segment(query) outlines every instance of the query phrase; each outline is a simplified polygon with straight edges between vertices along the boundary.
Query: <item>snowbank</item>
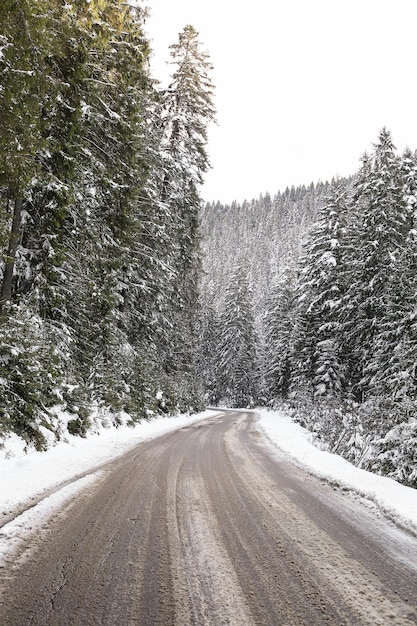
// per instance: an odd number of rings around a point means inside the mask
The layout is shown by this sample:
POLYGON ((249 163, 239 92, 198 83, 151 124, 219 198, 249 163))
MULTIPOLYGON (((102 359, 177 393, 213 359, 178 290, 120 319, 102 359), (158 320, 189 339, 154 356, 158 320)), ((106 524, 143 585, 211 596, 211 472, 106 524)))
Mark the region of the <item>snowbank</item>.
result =
POLYGON ((295 423, 284 412, 276 411, 258 410, 259 426, 269 442, 269 447, 274 449, 278 448, 286 453, 298 464, 313 474, 342 488, 350 490, 370 500, 378 506, 387 517, 403 528, 417 535, 417 490, 400 484, 390 478, 379 476, 358 468, 339 456, 319 449, 312 444, 312 435, 306 429, 295 423))
POLYGON ((159 436, 215 414, 212 410, 191 416, 184 415, 176 417, 157 418, 139 423, 133 427, 125 426, 102 428, 97 434, 88 434, 86 438, 68 435, 65 442, 59 442, 45 452, 38 452, 32 449, 25 453, 21 438, 13 435, 6 440, 4 449, 0 451, 0 524, 3 516, 33 500, 49 490, 94 469, 99 465, 120 456, 139 443, 159 436))

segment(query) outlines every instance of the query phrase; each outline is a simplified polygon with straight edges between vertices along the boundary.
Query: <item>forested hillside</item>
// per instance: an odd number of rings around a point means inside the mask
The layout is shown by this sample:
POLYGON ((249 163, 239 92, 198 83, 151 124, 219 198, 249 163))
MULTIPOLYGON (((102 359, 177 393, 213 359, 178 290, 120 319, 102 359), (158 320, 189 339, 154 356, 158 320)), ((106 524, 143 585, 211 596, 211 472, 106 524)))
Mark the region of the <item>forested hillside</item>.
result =
POLYGON ((203 279, 204 291, 210 290, 211 286, 216 288, 217 304, 224 298, 232 258, 234 265, 244 265, 250 279, 254 300, 258 303, 267 296, 269 288, 283 267, 293 264, 300 254, 303 235, 314 222, 328 192, 329 184, 320 183, 316 185, 312 184, 308 187, 291 188, 272 197, 268 194, 261 195, 258 199, 224 206, 219 203, 206 204, 202 210, 203 249, 204 269, 203 279))
POLYGON ((357 464, 392 476, 411 485, 417 485, 416 369, 417 365, 417 285, 416 258, 417 159, 415 153, 397 154, 388 130, 383 129, 371 152, 363 157, 360 169, 352 179, 287 191, 272 198, 265 196, 256 201, 231 206, 209 205, 204 208, 202 218, 205 255, 205 273, 202 300, 200 371, 205 380, 207 396, 214 402, 242 405, 285 403, 328 449, 342 454, 357 464))
POLYGON ((0 437, 14 432, 39 449, 68 432, 83 435, 100 419, 118 422, 128 414, 132 422, 160 413, 198 410, 207 402, 239 407, 283 404, 313 432, 322 445, 363 466, 417 486, 416 370, 417 366, 417 156, 409 151, 398 155, 388 131, 384 128, 357 173, 349 179, 313 184, 231 205, 202 204, 200 188, 209 165, 206 149, 208 126, 214 119, 211 65, 193 26, 186 26, 171 48, 172 82, 163 90, 149 69, 150 46, 145 34, 146 11, 117 0, 77 0, 68 5, 58 0, 2 1, 0 14, 0 437))
POLYGON ((264 321, 270 295, 287 271, 294 271, 301 252, 303 239, 316 220, 331 186, 327 182, 307 187, 291 188, 272 197, 268 194, 261 195, 258 199, 224 206, 219 203, 206 204, 202 209, 201 216, 203 259, 203 270, 201 294, 201 370, 209 400, 214 403, 219 401, 243 406, 266 402, 273 392, 265 388, 264 345, 264 321), (246 361, 251 363, 251 375, 241 376, 241 370, 247 371, 246 361))
POLYGON ((2 1, 0 12, 0 435, 13 431, 42 450, 52 434, 58 438, 66 432, 83 434, 90 428, 92 418, 112 414, 116 423, 124 410, 133 421, 156 413, 198 409, 202 404, 202 392, 194 371, 198 275, 200 271, 198 220, 202 177, 207 168, 206 127, 214 118, 209 58, 201 49, 196 30, 187 25, 171 49, 172 79, 168 89, 161 89, 149 71, 150 46, 144 34, 145 11, 118 0, 75 0, 69 4, 58 0, 2 1))

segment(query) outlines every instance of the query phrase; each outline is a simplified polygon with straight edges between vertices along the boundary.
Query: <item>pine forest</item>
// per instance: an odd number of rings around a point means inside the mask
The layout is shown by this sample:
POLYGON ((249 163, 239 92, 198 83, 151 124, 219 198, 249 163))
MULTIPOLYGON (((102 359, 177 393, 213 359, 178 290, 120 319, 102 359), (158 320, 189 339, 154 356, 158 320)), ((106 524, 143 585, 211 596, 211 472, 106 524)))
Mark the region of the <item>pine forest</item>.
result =
POLYGON ((417 488, 417 153, 398 154, 389 131, 384 127, 350 178, 314 183, 230 205, 203 202, 201 186, 209 165, 207 129, 216 119, 210 59, 194 27, 187 25, 170 48, 171 81, 165 89, 150 72, 151 47, 146 35, 146 9, 116 0, 2 0, 0 12, 0 442, 13 432, 40 451, 69 434, 83 435, 111 421, 117 425, 126 414, 133 423, 156 416, 198 411, 207 406, 283 408, 311 431, 318 446, 341 455, 357 465, 417 488))

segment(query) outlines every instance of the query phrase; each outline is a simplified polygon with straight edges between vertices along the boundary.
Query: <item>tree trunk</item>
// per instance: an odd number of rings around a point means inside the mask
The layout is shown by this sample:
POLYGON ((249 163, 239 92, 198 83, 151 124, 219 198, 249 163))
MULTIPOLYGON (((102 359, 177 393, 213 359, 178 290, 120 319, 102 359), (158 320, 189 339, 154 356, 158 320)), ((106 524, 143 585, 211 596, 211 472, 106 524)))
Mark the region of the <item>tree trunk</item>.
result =
POLYGON ((20 237, 20 228, 23 199, 19 197, 15 199, 14 213, 12 227, 10 232, 8 250, 5 265, 3 280, 0 299, 0 318, 4 316, 4 308, 7 302, 11 301, 12 287, 12 282, 15 263, 16 253, 20 237))

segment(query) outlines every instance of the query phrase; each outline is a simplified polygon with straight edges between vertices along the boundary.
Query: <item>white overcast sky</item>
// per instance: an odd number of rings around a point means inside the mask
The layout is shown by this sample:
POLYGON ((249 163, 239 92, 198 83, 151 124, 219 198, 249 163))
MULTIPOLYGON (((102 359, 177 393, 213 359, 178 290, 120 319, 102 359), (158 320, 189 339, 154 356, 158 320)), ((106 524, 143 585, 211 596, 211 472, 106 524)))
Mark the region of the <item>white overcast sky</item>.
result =
POLYGON ((239 0, 144 0, 151 12, 146 28, 154 50, 153 75, 163 81, 166 76, 170 44, 175 42, 185 25, 190 24, 196 28, 214 66, 212 77, 216 90, 215 101, 218 125, 210 128, 208 149, 212 166, 202 190, 205 201, 218 200, 224 202, 249 200, 267 192, 273 194, 288 187, 353 174, 359 168, 361 155, 371 148, 383 126, 388 128, 398 149, 417 149, 417 0, 256 0, 250 3, 239 0))

